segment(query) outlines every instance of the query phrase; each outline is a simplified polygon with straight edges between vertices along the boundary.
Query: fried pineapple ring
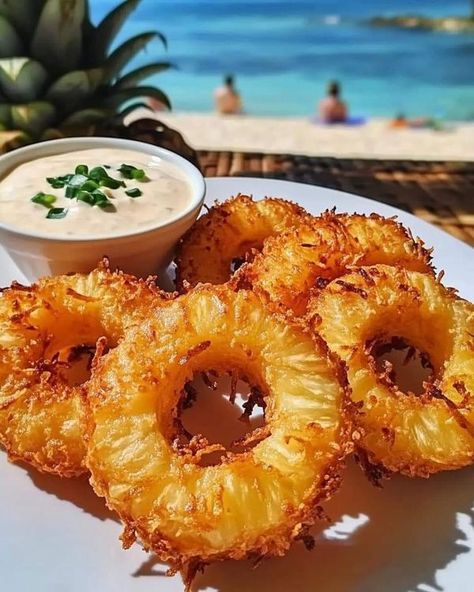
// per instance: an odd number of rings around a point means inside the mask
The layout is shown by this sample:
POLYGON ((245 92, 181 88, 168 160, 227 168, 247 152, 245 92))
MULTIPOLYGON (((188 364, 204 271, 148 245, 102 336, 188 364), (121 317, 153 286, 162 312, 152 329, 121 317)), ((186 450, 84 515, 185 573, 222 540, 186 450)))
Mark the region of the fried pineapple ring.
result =
POLYGON ((77 353, 86 346, 94 346, 100 336, 106 335, 111 345, 116 344, 127 325, 138 320, 146 308, 159 301, 158 290, 149 283, 120 273, 112 273, 103 266, 87 275, 61 276, 43 279, 30 287, 14 284, 4 291, 0 299, 0 441, 6 449, 10 459, 26 461, 40 470, 68 477, 83 473, 86 469, 84 464, 85 448, 81 425, 82 409, 81 394, 86 385, 72 386, 67 376, 68 358, 64 359, 57 352, 77 353))
POLYGON ((251 197, 241 194, 236 197, 214 206, 194 224, 181 241, 176 258, 176 288, 182 291, 201 283, 221 284, 226 282, 231 276, 231 267, 234 260, 243 259, 253 248, 260 249, 268 236, 276 235, 300 222, 308 214, 303 208, 288 201, 271 197, 260 201, 254 201, 251 197))
POLYGON ((309 220, 295 228, 278 236, 267 239, 262 252, 250 263, 241 268, 234 278, 238 285, 249 286, 278 307, 291 310, 298 315, 304 315, 311 289, 315 286, 323 287, 327 282, 347 272, 349 267, 378 264, 400 265, 408 269, 425 272, 431 271, 430 262, 430 252, 426 250, 420 240, 415 240, 402 225, 391 219, 387 219, 375 214, 369 216, 341 214, 328 211, 320 216, 309 220))
POLYGON ((456 296, 453 291, 443 287, 433 276, 386 266, 375 266, 361 269, 332 282, 311 302, 309 308, 323 337, 331 349, 339 355, 347 365, 353 401, 362 405, 355 422, 366 432, 359 444, 372 465, 381 465, 389 471, 397 471, 412 476, 425 476, 438 471, 462 467, 474 461, 474 306, 456 296), (433 372, 432 378, 424 384, 424 393, 418 396, 400 391, 389 372, 377 373, 371 343, 389 343, 392 337, 401 338, 407 343, 428 355, 433 372))
POLYGON ((303 537, 307 527, 316 519, 316 503, 326 498, 338 484, 342 458, 350 446, 344 408, 345 391, 340 382, 340 363, 334 362, 322 340, 301 325, 269 312, 256 295, 247 291, 234 292, 227 286, 202 285, 171 303, 157 309, 144 326, 133 328, 119 346, 96 364, 87 403, 88 443, 87 465, 92 473, 91 482, 97 494, 106 498, 108 506, 117 512, 126 526, 122 540, 127 547, 138 537, 146 548, 177 569, 190 568, 212 560, 283 554, 294 539, 303 537), (216 466, 200 466, 200 454, 179 451, 176 446, 175 420, 182 389, 195 372, 210 368, 219 371, 238 370, 262 390, 266 403, 266 424, 254 448, 238 454, 223 450, 223 460, 216 466), (138 363, 136 352, 143 352, 138 363))

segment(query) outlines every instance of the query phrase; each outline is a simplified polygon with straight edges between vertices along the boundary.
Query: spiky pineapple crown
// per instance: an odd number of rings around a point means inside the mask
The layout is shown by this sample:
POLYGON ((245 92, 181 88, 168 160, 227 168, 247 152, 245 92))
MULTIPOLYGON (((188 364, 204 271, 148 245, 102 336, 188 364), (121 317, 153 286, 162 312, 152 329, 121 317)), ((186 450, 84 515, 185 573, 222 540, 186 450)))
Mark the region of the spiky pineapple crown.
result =
POLYGON ((159 38, 166 48, 166 38, 157 31, 144 32, 129 39, 111 51, 114 40, 131 12, 135 10, 141 0, 125 0, 113 10, 96 26, 90 21, 89 0, 0 0, 0 127, 9 130, 20 130, 33 138, 47 137, 49 129, 75 130, 98 124, 115 116, 120 119, 144 103, 136 103, 124 108, 124 104, 134 99, 151 97, 170 107, 168 97, 160 90, 152 86, 141 86, 141 81, 172 66, 167 62, 154 62, 123 74, 129 62, 154 38, 159 38))

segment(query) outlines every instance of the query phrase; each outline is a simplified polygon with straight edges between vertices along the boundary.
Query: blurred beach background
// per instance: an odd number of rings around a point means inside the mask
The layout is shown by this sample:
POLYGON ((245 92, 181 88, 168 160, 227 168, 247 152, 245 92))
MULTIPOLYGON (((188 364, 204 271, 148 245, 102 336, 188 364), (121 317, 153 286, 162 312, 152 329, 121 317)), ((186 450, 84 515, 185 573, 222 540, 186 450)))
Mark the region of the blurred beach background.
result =
MULTIPOLYGON (((252 115, 310 115, 328 80, 335 78, 342 81, 345 95, 354 113, 367 116, 393 116, 400 111, 410 116, 429 115, 454 120, 474 120, 474 35, 382 28, 375 28, 364 23, 371 16, 414 13, 430 16, 467 15, 471 8, 468 0, 299 0, 143 0, 121 38, 153 28, 165 32, 169 46, 165 56, 179 68, 156 77, 156 83, 169 93, 175 110, 200 112, 212 110, 212 91, 226 72, 236 73, 238 86, 245 100, 246 111, 252 115)), ((151 58, 163 59, 165 53, 159 41, 155 41, 137 61, 144 63, 151 58)), ((94 18, 101 17, 116 4, 116 0, 93 0, 94 18)))
MULTIPOLYGON (((219 144, 215 129, 212 142, 207 139, 205 127, 209 124, 209 119, 200 125, 195 117, 182 122, 179 113, 205 113, 213 110, 212 93, 225 73, 235 73, 247 116, 307 118, 315 113, 317 101, 324 95, 327 80, 341 80, 345 100, 349 103, 351 114, 368 118, 391 118, 400 113, 408 117, 427 116, 446 121, 474 121, 474 34, 408 30, 399 28, 377 28, 366 23, 371 16, 415 13, 433 17, 453 15, 468 16, 472 4, 467 0, 339 0, 168 0, 143 0, 117 41, 146 30, 158 29, 167 36, 168 51, 156 40, 134 61, 137 66, 152 60, 170 60, 177 68, 156 76, 152 81, 169 95, 173 106, 172 122, 186 134, 197 138, 199 147, 239 147, 238 137, 229 145, 229 137, 219 144)), ((93 19, 99 19, 116 4, 116 0, 93 0, 93 19)), ((456 145, 469 143, 469 137, 456 145)), ((280 144, 274 148, 281 150, 286 147, 280 144)))

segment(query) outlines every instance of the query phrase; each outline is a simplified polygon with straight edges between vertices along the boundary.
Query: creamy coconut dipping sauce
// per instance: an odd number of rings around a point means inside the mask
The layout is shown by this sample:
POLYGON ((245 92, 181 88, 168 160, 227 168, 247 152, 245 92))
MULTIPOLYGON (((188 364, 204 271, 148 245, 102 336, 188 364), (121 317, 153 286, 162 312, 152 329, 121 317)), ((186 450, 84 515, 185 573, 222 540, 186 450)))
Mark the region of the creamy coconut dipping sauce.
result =
POLYGON ((23 230, 77 238, 98 237, 109 237, 141 231, 170 221, 191 204, 192 191, 184 173, 177 166, 158 157, 136 151, 110 148, 83 150, 41 158, 18 166, 0 181, 0 222, 23 230), (56 178, 74 173, 78 165, 87 165, 89 172, 96 167, 104 167, 107 175, 127 185, 117 188, 99 187, 100 192, 104 194, 112 206, 101 207, 65 196, 66 188, 53 188, 47 178, 56 178), (118 170, 124 163, 145 172, 144 179, 128 179, 118 170), (55 196, 55 203, 43 205, 30 200, 39 193, 55 196), (48 213, 51 208, 67 210, 64 217, 47 219, 48 213), (130 198, 127 191, 140 195, 130 198))

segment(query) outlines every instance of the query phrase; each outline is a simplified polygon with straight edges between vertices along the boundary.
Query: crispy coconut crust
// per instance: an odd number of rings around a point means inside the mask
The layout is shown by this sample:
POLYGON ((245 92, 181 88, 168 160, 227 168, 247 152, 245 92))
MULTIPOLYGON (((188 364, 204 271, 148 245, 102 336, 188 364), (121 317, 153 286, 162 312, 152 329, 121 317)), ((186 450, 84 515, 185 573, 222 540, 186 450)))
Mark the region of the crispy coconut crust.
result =
POLYGON ((125 525, 122 541, 127 548, 138 537, 146 549, 153 551, 174 570, 185 570, 187 583, 199 567, 211 561, 282 555, 295 539, 308 540, 307 529, 319 516, 318 504, 338 488, 344 457, 353 449, 346 409, 346 386, 344 370, 319 337, 298 321, 291 321, 269 311, 256 295, 248 291, 235 292, 227 286, 202 285, 157 310, 143 325, 130 331, 118 347, 97 363, 87 399, 87 461, 94 489, 121 518, 125 525), (266 404, 266 426, 252 438, 257 442, 253 449, 237 454, 223 450, 220 464, 201 467, 201 456, 216 449, 201 436, 194 437, 186 450, 179 449, 175 421, 183 387, 195 372, 210 369, 223 372, 232 369, 258 386, 266 404))
POLYGON ((419 239, 415 240, 404 227, 393 219, 388 219, 375 214, 368 216, 357 214, 337 214, 333 211, 326 211, 321 216, 310 219, 291 230, 266 240, 262 252, 255 257, 253 261, 243 266, 233 278, 237 286, 250 287, 281 310, 289 309, 298 315, 304 315, 310 292, 315 287, 321 289, 331 280, 347 272, 351 267, 378 264, 399 265, 411 270, 431 273, 430 253, 419 239))
POLYGON ((252 197, 241 194, 213 207, 195 223, 182 239, 178 248, 176 260, 176 281, 177 289, 182 292, 200 283, 223 284, 231 277, 231 264, 237 260, 243 261, 254 249, 261 249, 264 241, 267 237, 276 235, 293 226, 309 215, 303 208, 291 202, 276 198, 269 198, 259 201, 253 201, 252 197))
POLYGON ((474 459, 474 306, 456 296, 455 291, 445 288, 431 275, 388 266, 379 265, 359 269, 332 282, 309 303, 309 318, 330 346, 346 363, 353 400, 360 409, 354 420, 364 434, 359 443, 364 461, 373 467, 414 476, 426 476, 442 470, 455 469, 471 464, 474 459), (392 343, 395 337, 422 352, 433 370, 432 377, 424 383, 424 392, 420 395, 399 391, 390 365, 382 372, 377 372, 373 356, 373 344, 392 343))
POLYGON ((70 386, 65 375, 70 359, 61 359, 56 353, 71 348, 76 353, 88 346, 93 346, 98 338, 105 335, 111 346, 117 343, 127 326, 139 321, 149 308, 161 300, 153 281, 143 281, 119 272, 110 272, 105 261, 100 267, 87 275, 80 274, 42 279, 28 288, 16 283, 4 290, 0 300, 0 441, 7 451, 10 459, 26 461, 42 471, 68 477, 80 474, 87 470, 84 464, 85 448, 81 423, 83 408, 81 395, 87 385, 70 386))

